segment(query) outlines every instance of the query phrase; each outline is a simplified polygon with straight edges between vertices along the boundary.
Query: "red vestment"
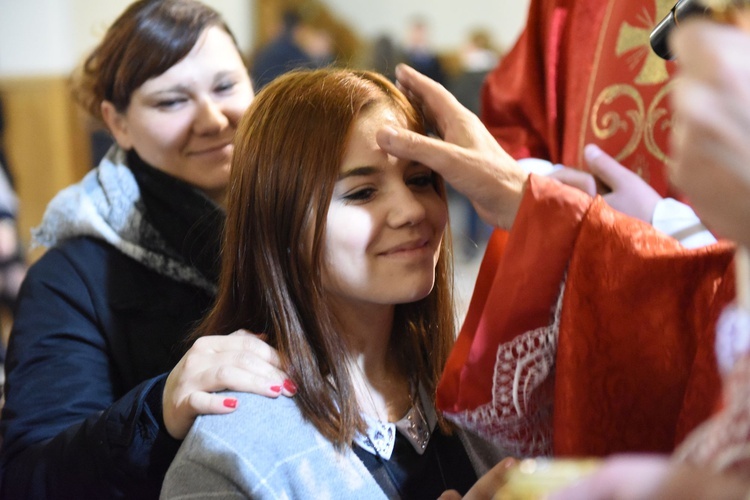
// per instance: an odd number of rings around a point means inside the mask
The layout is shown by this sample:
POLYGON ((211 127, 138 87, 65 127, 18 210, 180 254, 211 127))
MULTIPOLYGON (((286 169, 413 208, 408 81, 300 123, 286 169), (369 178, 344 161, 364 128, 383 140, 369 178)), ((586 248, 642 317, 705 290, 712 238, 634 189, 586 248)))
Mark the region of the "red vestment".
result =
POLYGON ((675 63, 664 61, 654 54, 649 45, 649 32, 669 11, 676 0, 532 0, 526 27, 516 44, 486 80, 482 96, 482 120, 503 147, 516 158, 535 157, 577 168, 585 168, 582 154, 585 144, 595 143, 625 166, 638 173, 662 195, 669 194, 664 165, 668 159, 668 143, 672 120, 668 96, 673 84, 671 76, 677 68, 675 63))
POLYGON ((493 439, 512 454, 524 456, 541 454, 597 456, 626 451, 668 452, 715 409, 721 386, 714 355, 714 326, 721 310, 734 297, 733 247, 725 242, 691 251, 646 224, 613 211, 601 198, 594 198, 550 180, 532 175, 511 233, 496 232, 487 249, 467 317, 438 389, 438 405, 450 418, 493 439))

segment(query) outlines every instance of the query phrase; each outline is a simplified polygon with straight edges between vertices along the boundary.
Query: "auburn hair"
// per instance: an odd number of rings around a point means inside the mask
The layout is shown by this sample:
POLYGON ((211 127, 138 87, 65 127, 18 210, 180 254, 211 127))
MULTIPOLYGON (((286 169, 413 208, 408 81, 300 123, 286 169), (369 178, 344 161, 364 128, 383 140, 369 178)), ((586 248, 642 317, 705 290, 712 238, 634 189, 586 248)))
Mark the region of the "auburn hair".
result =
MULTIPOLYGON (((240 123, 236 136, 229 189, 221 275, 215 305, 193 337, 230 333, 241 328, 268 334, 269 343, 278 350, 284 368, 299 387, 295 399, 306 419, 338 446, 350 444, 356 431, 365 429, 348 370, 346 341, 338 332, 322 283, 323 251, 327 212, 353 124, 363 111, 375 105, 389 106, 412 130, 423 131, 420 116, 402 93, 388 80, 375 72, 335 69, 290 72, 274 80, 259 93, 240 123)), ((435 389, 455 337, 450 236, 447 228, 436 269, 436 283, 428 296, 416 302, 396 306, 391 347, 403 372, 425 387, 434 400, 435 389)), ((434 187, 445 200, 443 179, 435 175, 434 187)))

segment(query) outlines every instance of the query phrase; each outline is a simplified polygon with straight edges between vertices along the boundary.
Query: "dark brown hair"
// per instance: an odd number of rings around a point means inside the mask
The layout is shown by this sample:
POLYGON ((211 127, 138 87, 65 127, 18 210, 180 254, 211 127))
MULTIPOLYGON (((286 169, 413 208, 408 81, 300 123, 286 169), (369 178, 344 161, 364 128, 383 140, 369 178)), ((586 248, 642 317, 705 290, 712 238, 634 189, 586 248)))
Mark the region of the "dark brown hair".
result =
POLYGON ((226 31, 237 45, 234 37, 219 13, 196 0, 140 0, 130 5, 115 21, 107 31, 103 39, 87 58, 74 76, 73 95, 77 102, 95 119, 102 122, 101 103, 106 100, 111 102, 120 113, 127 110, 133 92, 149 79, 162 74, 187 55, 207 28, 217 26, 226 31))
MULTIPOLYGON (((260 92, 240 123, 236 137, 229 191, 221 276, 216 304, 195 335, 227 334, 240 328, 268 334, 270 344, 277 348, 284 366, 299 388, 295 399, 304 416, 339 447, 350 443, 356 430, 365 428, 347 369, 345 339, 339 334, 322 284, 323 246, 327 213, 352 125, 363 110, 375 105, 386 105, 403 117, 410 129, 423 130, 416 111, 397 88, 378 73, 326 69, 288 73, 275 80, 260 92)), ((418 302, 396 306, 391 348, 397 357, 401 369, 433 394, 454 339, 455 327, 452 297, 452 271, 449 233, 447 229, 436 270, 436 283, 430 294, 418 302)), ((435 190, 445 199, 443 180, 435 175, 435 190)))

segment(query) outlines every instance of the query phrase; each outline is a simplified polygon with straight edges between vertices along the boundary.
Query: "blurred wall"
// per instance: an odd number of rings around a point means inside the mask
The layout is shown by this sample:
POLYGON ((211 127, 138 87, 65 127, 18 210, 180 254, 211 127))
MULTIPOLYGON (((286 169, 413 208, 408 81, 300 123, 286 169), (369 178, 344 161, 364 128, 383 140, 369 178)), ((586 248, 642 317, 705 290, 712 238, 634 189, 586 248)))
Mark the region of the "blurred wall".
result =
MULTIPOLYGON (((131 1, 127 0, 0 0, 0 78, 19 76, 68 74, 83 56, 98 40, 106 28, 131 1)), ((464 42, 468 31, 478 27, 487 28, 505 48, 509 47, 517 37, 525 21, 529 0, 451 0, 324 0, 324 3, 363 38, 372 38, 384 33, 401 42, 410 20, 415 16, 423 17, 430 25, 430 35, 436 49, 442 51, 451 50, 464 42)), ((244 51, 250 52, 254 38, 254 15, 263 4, 273 4, 275 0, 203 0, 224 14, 244 51)))
POLYGON ((498 42, 507 49, 511 46, 518 36, 525 22, 528 8, 529 0, 379 0, 375 1, 357 0, 324 0, 342 19, 351 23, 364 38, 373 38, 381 34, 387 34, 397 41, 402 42, 410 20, 417 16, 427 21, 430 28, 430 38, 436 51, 451 51, 465 42, 468 33, 475 28, 484 28, 490 31, 498 42))
MULTIPOLYGON (((99 40, 110 23, 130 4, 132 0, 0 0, 0 78, 16 76, 68 74, 79 61, 99 40)), ((243 50, 249 50, 251 44, 254 6, 252 0, 204 0, 205 3, 212 6, 224 14, 231 28, 235 33, 243 50)))

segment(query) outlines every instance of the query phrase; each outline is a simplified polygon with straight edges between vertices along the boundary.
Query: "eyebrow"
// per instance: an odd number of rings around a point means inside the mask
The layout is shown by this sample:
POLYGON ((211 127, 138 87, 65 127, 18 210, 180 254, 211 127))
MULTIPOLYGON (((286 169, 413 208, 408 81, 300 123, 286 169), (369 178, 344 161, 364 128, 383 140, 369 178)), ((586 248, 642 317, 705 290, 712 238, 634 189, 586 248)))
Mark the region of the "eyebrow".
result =
MULTIPOLYGON (((170 87, 156 90, 152 92, 148 92, 146 95, 154 96, 158 96, 162 94, 181 93, 189 93, 193 90, 189 85, 177 84, 170 87)), ((218 72, 214 75, 213 82, 215 84, 225 78, 230 77, 238 73, 237 71, 231 70, 223 70, 218 72)))
POLYGON ((360 177, 373 175, 381 171, 381 169, 373 166, 361 166, 359 167, 355 167, 346 171, 340 173, 338 177, 338 181, 348 178, 358 176, 360 177))
POLYGON ((156 90, 147 94, 148 95, 154 95, 154 96, 162 94, 175 93, 185 93, 190 91, 189 87, 182 85, 175 85, 170 87, 162 89, 156 90))
MULTIPOLYGON (((361 177, 378 174, 383 170, 381 168, 373 166, 361 166, 359 167, 355 167, 339 174, 337 181, 352 177, 361 177)), ((420 163, 412 160, 406 168, 409 169, 416 167, 424 166, 420 163)))
POLYGON ((237 68, 233 69, 221 70, 214 75, 214 80, 215 82, 225 78, 237 75, 241 73, 241 70, 237 68))

